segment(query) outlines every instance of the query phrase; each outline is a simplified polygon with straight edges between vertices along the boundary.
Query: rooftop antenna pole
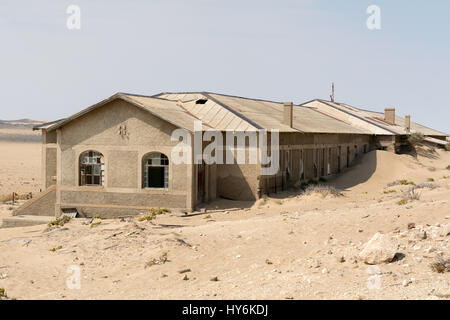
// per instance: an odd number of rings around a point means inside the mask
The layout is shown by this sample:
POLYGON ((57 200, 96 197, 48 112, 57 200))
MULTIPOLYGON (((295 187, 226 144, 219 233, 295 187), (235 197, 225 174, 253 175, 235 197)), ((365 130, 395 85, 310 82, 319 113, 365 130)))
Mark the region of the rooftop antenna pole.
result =
POLYGON ((332 94, 330 96, 332 102, 336 101, 335 100, 335 86, 333 81, 332 83, 332 94))

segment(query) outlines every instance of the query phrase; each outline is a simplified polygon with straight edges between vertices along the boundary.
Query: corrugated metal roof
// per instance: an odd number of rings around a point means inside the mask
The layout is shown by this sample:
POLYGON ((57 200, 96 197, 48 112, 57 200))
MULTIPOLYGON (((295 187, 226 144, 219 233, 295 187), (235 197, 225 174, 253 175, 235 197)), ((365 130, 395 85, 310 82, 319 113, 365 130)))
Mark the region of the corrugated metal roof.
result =
POLYGON ((199 118, 208 123, 218 130, 239 130, 258 129, 262 128, 268 130, 277 129, 281 132, 335 133, 368 134, 372 134, 367 130, 356 128, 341 120, 315 110, 299 106, 294 106, 293 117, 293 129, 283 123, 283 113, 284 107, 283 103, 256 99, 252 99, 234 96, 225 95, 214 93, 202 92, 204 93, 164 93, 156 96, 158 97, 174 101, 179 100, 192 113, 199 118), (206 104, 195 104, 198 99, 207 99, 206 104))
MULTIPOLYGON (((179 127, 194 131, 194 123, 197 119, 203 122, 203 130, 212 129, 223 131, 240 131, 262 129, 272 130, 277 129, 282 132, 362 134, 391 135, 400 134, 406 134, 403 117, 396 117, 397 126, 384 121, 384 114, 356 108, 342 103, 338 103, 322 100, 314 100, 300 106, 295 104, 293 111, 293 128, 283 124, 284 105, 280 102, 246 98, 207 92, 182 92, 178 93, 163 93, 153 96, 147 96, 125 93, 118 93, 68 118, 34 127, 38 129, 53 130, 103 105, 116 99, 122 99, 167 121, 179 127)), ((426 135, 447 136, 444 134, 412 122, 411 131, 420 131, 426 135)))
POLYGON ((434 138, 430 137, 425 137, 424 140, 428 142, 429 142, 443 146, 445 146, 450 142, 447 142, 447 141, 434 138))
MULTIPOLYGON (((384 120, 384 113, 366 110, 354 107, 347 104, 328 101, 318 99, 305 103, 304 106, 315 108, 331 115, 349 122, 354 126, 371 131, 373 134, 384 135, 403 135, 407 134, 405 127, 405 119, 396 115, 395 124, 390 123, 384 120)), ((447 134, 434 130, 414 122, 411 122, 411 132, 421 132, 425 135, 442 136, 448 136, 447 134)))

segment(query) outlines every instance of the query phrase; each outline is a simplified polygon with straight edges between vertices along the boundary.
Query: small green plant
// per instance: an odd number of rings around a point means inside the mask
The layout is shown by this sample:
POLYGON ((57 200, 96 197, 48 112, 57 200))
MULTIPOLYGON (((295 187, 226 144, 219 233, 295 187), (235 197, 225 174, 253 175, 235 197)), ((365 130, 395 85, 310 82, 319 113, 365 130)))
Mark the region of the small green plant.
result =
POLYGON ((397 204, 401 206, 406 204, 407 203, 406 199, 403 199, 397 202, 397 204))
POLYGON ((393 189, 391 190, 386 190, 385 189, 384 194, 389 194, 398 192, 397 191, 393 189))
POLYGON ((205 216, 204 219, 209 219, 213 217, 209 214, 205 216))
POLYGON ((400 185, 411 185, 415 186, 416 184, 414 182, 406 180, 407 179, 404 179, 399 181, 400 185))
POLYGON ((429 182, 433 182, 436 180, 433 178, 428 178, 427 181, 429 182))
POLYGON ((414 146, 423 141, 425 137, 423 133, 419 132, 413 132, 415 133, 411 133, 408 139, 409 143, 414 146))
POLYGON ((92 223, 90 226, 90 228, 92 228, 101 224, 103 222, 100 221, 99 221, 92 223))
POLYGON ((171 210, 166 208, 162 208, 154 209, 156 208, 151 208, 149 212, 138 218, 138 221, 142 222, 143 221, 150 221, 156 218, 157 215, 161 215, 165 213, 170 213, 171 211, 171 210))
POLYGON ((142 216, 138 218, 138 221, 141 222, 145 221, 149 221, 153 220, 154 215, 144 215, 146 216, 142 216))
POLYGON ((163 252, 161 256, 158 258, 154 258, 149 261, 145 264, 145 268, 148 268, 154 265, 156 265, 165 264, 168 260, 168 256, 167 252, 163 252))
POLYGON ((48 223, 48 227, 55 226, 64 226, 64 224, 68 223, 71 219, 71 218, 67 216, 63 216, 61 217, 56 219, 48 223))
POLYGON ((92 217, 95 219, 101 219, 100 215, 97 214, 92 217))
POLYGON ((266 202, 270 199, 269 198, 267 194, 263 194, 261 198, 261 200, 262 198, 264 202, 266 202))
POLYGON ((0 297, 7 297, 6 292, 7 291, 3 288, 0 288, 0 297))
POLYGON ((56 247, 50 249, 49 251, 53 252, 57 252, 56 251, 61 249, 64 248, 60 245, 56 247))

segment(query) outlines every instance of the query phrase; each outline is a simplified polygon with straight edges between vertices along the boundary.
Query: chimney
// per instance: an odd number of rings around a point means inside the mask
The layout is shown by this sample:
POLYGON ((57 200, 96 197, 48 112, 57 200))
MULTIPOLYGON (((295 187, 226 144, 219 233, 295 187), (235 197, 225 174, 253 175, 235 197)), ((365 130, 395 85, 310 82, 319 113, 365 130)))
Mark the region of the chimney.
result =
POLYGON ((385 111, 385 118, 384 120, 392 124, 395 124, 395 108, 386 108, 385 111))
POLYGON ((331 101, 334 102, 335 102, 335 86, 333 81, 332 86, 332 92, 330 96, 331 101))
POLYGON ((293 103, 291 102, 285 102, 284 105, 284 111, 283 124, 287 125, 292 128, 293 126, 293 103))
POLYGON ((406 133, 410 133, 411 127, 411 117, 410 115, 406 115, 405 118, 405 127, 406 133))

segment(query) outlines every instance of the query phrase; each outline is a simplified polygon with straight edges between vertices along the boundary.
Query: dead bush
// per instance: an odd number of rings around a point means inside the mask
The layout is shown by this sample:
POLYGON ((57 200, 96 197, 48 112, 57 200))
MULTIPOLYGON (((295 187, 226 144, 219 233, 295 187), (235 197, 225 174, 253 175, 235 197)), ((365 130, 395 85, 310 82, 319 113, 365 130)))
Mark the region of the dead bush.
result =
POLYGON ((318 194, 322 195, 323 199, 324 198, 330 195, 330 196, 337 197, 343 196, 343 193, 339 190, 332 186, 319 184, 317 185, 311 185, 306 188, 304 192, 305 195, 318 194))
POLYGON ((408 179, 403 179, 401 180, 397 180, 392 182, 387 185, 387 187, 391 187, 401 185, 411 185, 415 186, 416 184, 412 181, 406 180, 408 179))
POLYGON ((439 273, 443 273, 450 272, 450 259, 445 260, 445 259, 438 257, 435 261, 431 263, 431 269, 435 272, 439 273))
POLYGON ((416 200, 420 200, 420 193, 414 188, 412 188, 407 194, 407 200, 412 201, 416 200))
POLYGON ((412 190, 419 189, 423 189, 427 188, 430 189, 434 190, 433 189, 437 188, 437 185, 433 183, 422 183, 418 185, 411 188, 410 191, 412 190))

